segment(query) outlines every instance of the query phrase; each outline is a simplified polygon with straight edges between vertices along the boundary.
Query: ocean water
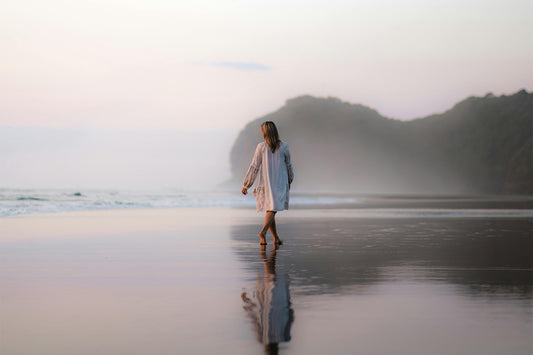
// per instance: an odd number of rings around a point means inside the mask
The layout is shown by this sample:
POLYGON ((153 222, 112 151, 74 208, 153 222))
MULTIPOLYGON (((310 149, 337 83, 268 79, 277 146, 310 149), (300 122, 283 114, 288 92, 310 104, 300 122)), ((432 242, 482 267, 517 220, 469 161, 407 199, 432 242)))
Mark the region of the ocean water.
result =
MULTIPOLYGON (((254 208, 255 200, 251 194, 244 196, 238 191, 178 191, 174 190, 150 191, 108 190, 65 190, 43 189, 0 189, 0 217, 27 214, 95 210, 134 209, 167 208, 210 208, 215 207, 254 208)), ((320 205, 357 204, 362 202, 362 198, 335 196, 328 196, 296 195, 291 197, 291 205, 295 207, 315 206, 320 205)))
MULTIPOLYGON (((251 193, 245 197, 238 191, 190 191, 168 190, 140 191, 118 190, 72 190, 50 189, 0 189, 0 217, 30 214, 98 210, 170 208, 212 208, 221 207, 255 209, 255 200, 251 193)), ((429 217, 533 217, 533 196, 433 196, 367 195, 311 193, 296 193, 291 194, 290 209, 329 209, 336 215, 342 215, 343 209, 350 217, 394 218, 429 217)))

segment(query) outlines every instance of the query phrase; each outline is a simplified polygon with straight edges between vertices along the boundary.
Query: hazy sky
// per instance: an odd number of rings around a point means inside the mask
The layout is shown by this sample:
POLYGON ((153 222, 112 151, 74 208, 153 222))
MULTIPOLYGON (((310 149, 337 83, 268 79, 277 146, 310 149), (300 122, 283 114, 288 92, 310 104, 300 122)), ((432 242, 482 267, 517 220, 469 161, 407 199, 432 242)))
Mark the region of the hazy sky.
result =
POLYGON ((445 110, 469 95, 510 94, 524 88, 529 91, 533 88, 533 20, 533 0, 410 0, 406 1, 360 0, 283 0, 204 0, 187 1, 173 0, 11 0, 0 3, 0 125, 64 127, 73 126, 92 126, 107 128, 201 129, 207 127, 239 130, 246 122, 279 108, 286 99, 300 95, 335 96, 346 101, 367 105, 392 118, 410 119, 445 110))
POLYGON ((367 105, 392 118, 410 119, 444 111, 470 95, 484 96, 488 91, 498 95, 533 89, 533 20, 533 0, 411 0, 405 1, 355 0, 248 0, 9 0, 0 2, 0 187, 38 187, 193 188, 213 186, 229 177, 229 151, 236 136, 246 123, 281 107, 286 99, 305 94, 337 97, 345 101, 367 105))

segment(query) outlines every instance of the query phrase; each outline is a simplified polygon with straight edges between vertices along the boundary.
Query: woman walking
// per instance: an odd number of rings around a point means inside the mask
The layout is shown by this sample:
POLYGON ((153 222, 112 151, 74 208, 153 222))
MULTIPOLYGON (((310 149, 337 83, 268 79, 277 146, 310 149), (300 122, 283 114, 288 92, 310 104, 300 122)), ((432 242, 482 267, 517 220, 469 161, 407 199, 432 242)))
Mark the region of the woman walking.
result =
POLYGON ((264 142, 258 144, 253 159, 243 182, 242 192, 245 196, 248 190, 253 184, 259 174, 259 180, 254 193, 256 197, 256 203, 257 211, 266 211, 265 219, 263 227, 259 234, 261 245, 266 245, 266 233, 270 229, 275 244, 281 244, 282 242, 277 233, 275 219, 275 214, 279 211, 287 210, 289 206, 289 190, 294 177, 290 157, 290 153, 288 144, 280 140, 277 128, 274 123, 270 121, 266 121, 260 127, 264 142))

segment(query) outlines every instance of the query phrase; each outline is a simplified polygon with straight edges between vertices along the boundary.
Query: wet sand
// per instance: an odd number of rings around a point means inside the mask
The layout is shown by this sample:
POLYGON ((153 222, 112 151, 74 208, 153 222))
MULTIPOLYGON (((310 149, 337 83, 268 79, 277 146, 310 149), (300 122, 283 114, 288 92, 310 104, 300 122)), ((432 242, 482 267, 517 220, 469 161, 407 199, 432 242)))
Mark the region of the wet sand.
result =
POLYGON ((347 210, 295 210, 278 214, 278 228, 284 243, 277 251, 271 243, 261 251, 257 235, 263 216, 249 210, 225 209, 178 209, 82 212, 0 218, 0 354, 139 354, 214 353, 225 354, 284 353, 289 354, 352 353, 399 354, 530 354, 533 349, 533 219, 529 217, 419 217, 366 216, 347 210))

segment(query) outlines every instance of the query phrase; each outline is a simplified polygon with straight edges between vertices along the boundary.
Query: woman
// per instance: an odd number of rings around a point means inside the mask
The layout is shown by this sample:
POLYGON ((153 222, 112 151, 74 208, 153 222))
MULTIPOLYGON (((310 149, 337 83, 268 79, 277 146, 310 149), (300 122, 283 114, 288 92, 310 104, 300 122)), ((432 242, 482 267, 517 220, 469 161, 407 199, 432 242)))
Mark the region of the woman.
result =
POLYGON ((293 180, 293 172, 290 157, 289 147, 287 143, 280 141, 278 131, 274 123, 270 121, 266 121, 260 127, 262 135, 265 141, 258 144, 254 156, 243 183, 242 192, 245 196, 248 190, 253 184, 258 174, 259 178, 257 187, 255 191, 257 211, 266 211, 264 226, 259 234, 261 245, 266 245, 266 233, 270 229, 274 239, 274 244, 283 244, 277 233, 275 221, 275 216, 276 212, 288 209, 289 201, 289 192, 290 186, 293 180))

